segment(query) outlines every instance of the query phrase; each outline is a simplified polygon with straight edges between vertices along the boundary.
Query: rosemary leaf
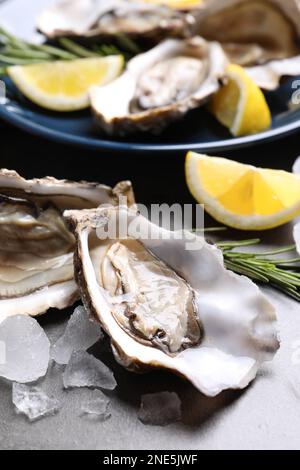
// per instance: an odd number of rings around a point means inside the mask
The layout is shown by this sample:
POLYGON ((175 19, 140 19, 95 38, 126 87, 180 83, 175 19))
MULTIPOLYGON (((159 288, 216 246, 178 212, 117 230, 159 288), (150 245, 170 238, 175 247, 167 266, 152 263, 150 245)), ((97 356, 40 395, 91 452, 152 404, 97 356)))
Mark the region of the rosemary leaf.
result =
POLYGON ((256 253, 252 252, 235 251, 236 248, 257 245, 261 240, 247 240, 240 242, 221 242, 216 245, 223 250, 225 266, 230 270, 248 277, 254 281, 259 283, 268 284, 296 300, 300 302, 300 258, 298 257, 287 259, 278 258, 278 254, 289 253, 295 250, 295 246, 293 245, 275 250, 256 253))
POLYGON ((228 228, 220 226, 222 227, 212 227, 208 228, 194 229, 193 232, 196 233, 211 233, 224 231, 228 230, 226 229, 228 228))
POLYGON ((234 242, 228 241, 216 243, 219 248, 226 249, 230 249, 242 247, 247 246, 258 245, 256 244, 260 243, 260 239, 252 239, 248 240, 245 240, 237 242, 234 242))
POLYGON ((69 39, 65 38, 61 38, 58 43, 66 50, 78 56, 78 58, 85 58, 98 57, 99 54, 96 53, 82 46, 77 44, 73 41, 69 39))
POLYGON ((93 51, 102 56, 113 55, 124 55, 124 53, 119 50, 116 46, 112 45, 102 44, 104 45, 97 45, 93 46, 93 51))
POLYGON ((40 51, 27 50, 17 49, 10 47, 5 47, 5 48, 1 50, 1 54, 6 56, 19 58, 22 59, 26 59, 37 60, 39 59, 44 60, 48 60, 48 61, 52 59, 52 56, 48 53, 40 51))
POLYGON ((116 33, 116 38, 122 50, 123 49, 124 49, 131 53, 135 55, 140 53, 141 51, 140 47, 127 35, 123 33, 118 33, 117 35, 116 33))
POLYGON ((78 58, 78 56, 68 51, 46 44, 39 45, 35 44, 30 44, 31 49, 40 51, 45 52, 50 54, 56 59, 68 60, 72 60, 78 58))
POLYGON ((29 64, 45 62, 45 60, 38 59, 32 60, 34 59, 24 59, 8 56, 1 54, 0 55, 0 62, 10 65, 29 65, 29 64))
POLYGON ((13 35, 0 26, 0 36, 3 36, 8 44, 10 44, 17 48, 25 50, 26 49, 27 49, 26 43, 20 39, 17 38, 13 35))

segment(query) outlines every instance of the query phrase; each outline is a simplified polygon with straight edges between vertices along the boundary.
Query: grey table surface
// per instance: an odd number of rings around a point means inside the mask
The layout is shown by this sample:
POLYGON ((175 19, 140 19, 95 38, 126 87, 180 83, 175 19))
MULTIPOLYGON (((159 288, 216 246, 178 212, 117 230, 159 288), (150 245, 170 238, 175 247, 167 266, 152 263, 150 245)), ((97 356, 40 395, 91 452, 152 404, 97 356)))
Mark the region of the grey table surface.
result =
MULTIPOLYGON (((272 291, 270 296, 278 309, 279 327, 282 343, 281 348, 274 361, 262 368, 255 382, 244 392, 227 392, 214 399, 205 398, 187 383, 167 374, 154 372, 145 376, 135 375, 119 368, 112 360, 110 352, 103 345, 96 348, 95 354, 113 367, 119 387, 111 395, 112 417, 104 423, 91 420, 80 415, 80 405, 83 399, 89 396, 90 390, 82 389, 65 392, 62 387, 61 367, 51 367, 42 386, 45 390, 62 400, 63 407, 59 414, 30 424, 24 417, 15 414, 11 400, 11 385, 3 382, 0 383, 0 449, 119 449, 123 450, 154 449, 174 450, 181 449, 300 449, 300 365, 293 365, 294 346, 298 344, 299 349, 300 331, 299 306, 272 291), (137 420, 137 413, 141 394, 163 390, 176 391, 183 402, 183 421, 166 427, 146 426, 137 420)), ((50 338, 57 338, 63 329, 66 319, 65 313, 50 313, 42 322, 50 338)))
MULTIPOLYGON (((80 404, 89 394, 89 390, 81 389, 65 392, 62 386, 61 368, 53 365, 41 385, 45 390, 61 399, 64 406, 58 415, 30 424, 25 417, 16 414, 12 405, 10 384, 0 379, 0 449, 120 449, 124 450, 153 449, 300 449, 300 308, 299 304, 270 289, 264 289, 278 309, 278 327, 281 338, 281 348, 273 361, 263 366, 255 382, 243 392, 229 391, 213 399, 205 398, 189 384, 171 374, 160 372, 138 375, 128 372, 116 364, 106 342, 93 347, 93 353, 113 368, 118 384, 117 389, 111 393, 112 417, 102 424, 80 416, 80 404), (183 421, 166 427, 144 426, 137 417, 141 396, 146 393, 165 390, 174 391, 181 397, 183 408, 183 421)), ((142 155, 126 156, 95 152, 59 145, 36 138, 0 123, 0 166, 16 170, 28 178, 50 175, 60 178, 93 180, 112 185, 120 179, 132 179, 138 201, 146 204, 155 203, 189 203, 193 201, 186 187, 183 168, 184 160, 182 154, 149 156, 142 155)), ((221 155, 265 167, 290 169, 295 157, 300 154, 299 134, 271 144, 221 155)), ((50 310, 40 321, 51 341, 59 337, 63 331, 72 309, 61 312, 50 310)), ((260 235, 267 247, 291 243, 291 224, 260 235)), ((232 232, 227 237, 254 237, 250 234, 232 232)))

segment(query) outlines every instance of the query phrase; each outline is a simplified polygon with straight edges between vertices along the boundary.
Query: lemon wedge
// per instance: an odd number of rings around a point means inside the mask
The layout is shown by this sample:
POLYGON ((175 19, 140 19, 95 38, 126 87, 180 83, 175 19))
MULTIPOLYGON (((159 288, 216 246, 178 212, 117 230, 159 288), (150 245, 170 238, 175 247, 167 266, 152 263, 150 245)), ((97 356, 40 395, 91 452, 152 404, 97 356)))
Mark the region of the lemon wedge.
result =
POLYGON ((271 125, 271 112, 262 91, 248 75, 242 67, 238 65, 230 64, 227 69, 227 81, 212 98, 211 105, 211 110, 215 117, 236 137, 254 134, 269 129, 271 125))
POLYGON ((300 214, 300 176, 280 170, 264 169, 240 163, 223 158, 211 157, 190 152, 186 156, 185 168, 187 184, 191 193, 199 203, 204 204, 205 210, 218 221, 229 226, 243 230, 263 230, 273 228, 288 222, 300 214))
POLYGON ((60 61, 22 66, 14 66, 8 68, 8 74, 17 87, 28 99, 44 108, 57 111, 73 111, 83 109, 89 106, 89 90, 92 85, 103 85, 115 79, 122 71, 124 64, 123 56, 119 55, 112 55, 114 56, 78 59, 71 61, 60 61))

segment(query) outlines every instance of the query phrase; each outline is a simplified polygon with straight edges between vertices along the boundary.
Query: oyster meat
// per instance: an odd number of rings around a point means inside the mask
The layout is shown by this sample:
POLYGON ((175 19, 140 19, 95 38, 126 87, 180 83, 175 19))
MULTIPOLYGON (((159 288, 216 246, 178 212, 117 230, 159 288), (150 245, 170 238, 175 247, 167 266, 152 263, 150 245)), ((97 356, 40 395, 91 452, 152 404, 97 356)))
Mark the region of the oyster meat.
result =
POLYGON ((142 131, 150 131, 158 133, 171 122, 183 116, 190 110, 201 106, 219 87, 219 79, 224 77, 227 64, 227 59, 220 45, 216 43, 209 43, 198 36, 187 40, 168 39, 146 53, 138 55, 129 62, 125 71, 118 79, 103 87, 92 87, 90 91, 91 105, 99 127, 109 134, 123 135, 131 132, 142 131))
POLYGON ((187 35, 194 22, 194 17, 189 13, 172 9, 162 5, 125 0, 63 0, 42 12, 38 19, 37 26, 42 33, 51 39, 63 36, 77 37, 91 39, 95 38, 110 39, 117 35, 124 34, 135 39, 150 39, 156 43, 166 37, 182 37, 187 35))
POLYGON ((129 195, 129 204, 133 202, 130 183, 126 182, 120 183, 114 190, 106 186, 83 182, 78 183, 55 179, 50 177, 41 179, 25 180, 14 171, 0 170, 0 321, 9 315, 22 314, 37 315, 44 312, 51 307, 64 308, 73 303, 79 296, 74 279, 73 254, 75 241, 62 216, 62 212, 66 209, 86 209, 96 207, 102 204, 118 204, 118 196, 122 194, 129 195))
POLYGON ((144 344, 153 345, 167 352, 174 353, 199 342, 201 338, 201 328, 196 314, 195 295, 190 286, 164 263, 152 255, 138 241, 116 242, 110 245, 101 262, 101 284, 112 298, 119 296, 127 296, 128 300, 115 306, 112 312, 119 325, 130 335, 138 336, 144 344))
POLYGON ((170 232, 153 224, 139 214, 124 207, 112 208, 91 210, 68 211, 64 213, 76 238, 75 265, 76 278, 84 304, 110 337, 116 359, 128 369, 138 371, 153 367, 166 368, 188 379, 202 392, 209 396, 215 396, 223 390, 231 388, 238 389, 246 387, 254 378, 261 363, 272 358, 279 346, 275 325, 276 319, 275 310, 254 283, 225 269, 221 251, 189 232, 170 232), (116 231, 114 237, 107 236, 110 226, 122 228, 116 231), (187 243, 197 242, 198 250, 187 250, 187 243))
POLYGON ((246 67, 248 71, 260 87, 271 90, 277 87, 282 76, 289 75, 294 76, 300 74, 300 0, 225 0, 221 2, 217 0, 207 0, 203 8, 198 10, 196 24, 196 31, 208 40, 220 41, 231 61, 246 67))

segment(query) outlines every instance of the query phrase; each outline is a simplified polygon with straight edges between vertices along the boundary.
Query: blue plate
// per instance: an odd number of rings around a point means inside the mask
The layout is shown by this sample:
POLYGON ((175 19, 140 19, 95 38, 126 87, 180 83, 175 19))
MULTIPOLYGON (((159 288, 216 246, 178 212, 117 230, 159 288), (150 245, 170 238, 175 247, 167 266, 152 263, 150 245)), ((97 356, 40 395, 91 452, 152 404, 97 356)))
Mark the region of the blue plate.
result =
POLYGON ((187 116, 180 121, 173 124, 159 136, 148 135, 150 134, 132 136, 126 139, 113 139, 109 138, 95 127, 90 111, 71 113, 57 113, 46 111, 30 103, 17 91, 10 81, 6 80, 8 96, 6 102, 0 105, 0 118, 30 133, 55 141, 67 144, 71 144, 93 149, 128 152, 168 152, 194 150, 202 152, 214 152, 236 148, 245 147, 275 139, 293 132, 300 128, 300 110, 288 111, 287 104, 290 100, 292 91, 291 80, 286 81, 276 92, 268 93, 267 98, 273 115, 272 128, 266 132, 241 138, 232 138, 227 130, 217 123, 215 119, 204 109, 191 111, 187 116))
MULTIPOLYGON (((126 139, 113 139, 108 137, 103 133, 95 128, 90 111, 71 113, 57 113, 46 111, 32 104, 19 93, 9 80, 6 80, 7 90, 7 100, 4 104, 0 104, 0 118, 30 133, 66 144, 71 144, 93 149, 123 152, 168 152, 194 150, 211 153, 236 148, 245 147, 275 139, 293 132, 300 128, 300 109, 295 111, 288 111, 288 104, 294 91, 292 84, 294 80, 287 80, 276 92, 266 94, 272 113, 272 128, 266 132, 241 138, 233 138, 225 128, 218 124, 215 120, 204 108, 190 112, 186 117, 171 126, 159 136, 155 136, 147 134, 132 136, 126 139)), ((19 12, 24 6, 22 0, 0 0, 0 17, 2 22, 19 35, 27 39, 36 40, 42 40, 35 32, 35 19, 39 11, 54 0, 26 0, 26 7, 27 16, 25 23, 19 12)))

